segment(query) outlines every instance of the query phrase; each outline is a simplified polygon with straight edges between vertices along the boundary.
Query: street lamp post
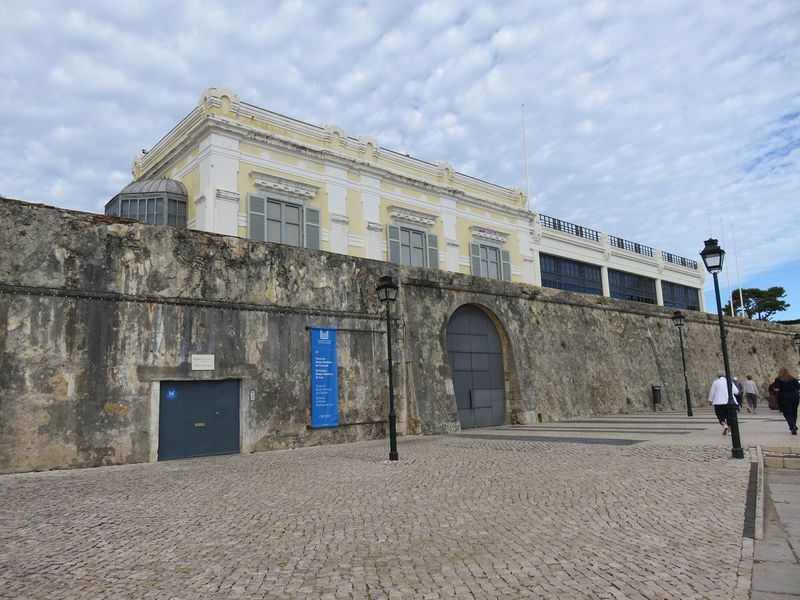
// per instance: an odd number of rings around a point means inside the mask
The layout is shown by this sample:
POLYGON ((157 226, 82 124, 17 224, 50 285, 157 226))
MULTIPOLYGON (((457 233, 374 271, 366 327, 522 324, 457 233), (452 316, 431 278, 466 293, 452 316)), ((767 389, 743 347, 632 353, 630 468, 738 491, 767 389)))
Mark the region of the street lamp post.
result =
POLYGON ((717 309, 724 366, 724 372, 727 384, 728 401, 727 405, 728 413, 728 423, 731 429, 732 451, 733 458, 744 458, 743 450, 741 446, 736 405, 733 396, 725 329, 721 306, 718 274, 722 269, 725 252, 718 244, 716 239, 710 238, 704 242, 705 246, 700 254, 707 270, 713 276, 717 309))
POLYGON ((680 341, 681 353, 685 386, 685 395, 687 412, 687 416, 692 417, 693 414, 690 397, 690 392, 688 384, 684 347, 682 336, 682 329, 686 321, 685 317, 681 311, 675 311, 671 317, 675 326, 678 328, 680 341))
POLYGON ((397 461, 399 457, 397 449, 396 416, 394 405, 393 370, 392 351, 392 341, 390 307, 394 302, 397 296, 398 290, 398 285, 391 276, 384 276, 380 278, 379 283, 376 289, 380 300, 386 307, 387 342, 388 358, 389 388, 389 428, 390 444, 389 461, 397 461))

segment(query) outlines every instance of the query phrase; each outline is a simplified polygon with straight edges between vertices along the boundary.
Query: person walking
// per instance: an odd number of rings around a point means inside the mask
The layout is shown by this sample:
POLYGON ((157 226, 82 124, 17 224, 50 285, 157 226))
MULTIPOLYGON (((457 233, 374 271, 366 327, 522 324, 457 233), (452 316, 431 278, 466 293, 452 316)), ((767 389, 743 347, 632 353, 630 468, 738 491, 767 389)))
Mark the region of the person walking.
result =
POLYGON ((755 414, 757 406, 757 401, 760 395, 758 389, 758 388, 751 375, 747 375, 743 385, 747 403, 747 410, 755 414))
POLYGON ((797 435, 797 419, 798 405, 800 402, 800 383, 795 377, 791 375, 786 367, 782 367, 779 371, 773 385, 778 391, 778 399, 781 411, 790 429, 791 435, 797 435))
POLYGON ((737 412, 740 408, 742 403, 742 396, 743 392, 742 385, 739 381, 735 375, 732 379, 732 390, 737 407, 737 412))
POLYGON ((727 435, 730 428, 727 422, 728 416, 728 383, 723 373, 719 373, 717 378, 712 384, 709 393, 708 401, 713 405, 717 419, 723 428, 722 433, 723 436, 727 435))

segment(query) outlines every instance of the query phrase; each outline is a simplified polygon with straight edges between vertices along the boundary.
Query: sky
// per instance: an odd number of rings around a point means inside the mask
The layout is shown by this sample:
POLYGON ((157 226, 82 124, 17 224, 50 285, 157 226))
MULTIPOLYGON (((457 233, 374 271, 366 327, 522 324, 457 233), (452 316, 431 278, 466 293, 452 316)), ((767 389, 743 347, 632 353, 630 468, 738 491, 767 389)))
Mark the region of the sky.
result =
MULTIPOLYGON (((313 124, 341 126, 349 136, 373 136, 379 145, 430 162, 447 161, 460 172, 504 186, 529 190, 532 210, 696 260, 707 237, 717 237, 727 252, 729 270, 720 277, 724 304, 729 287, 785 287, 791 308, 777 318, 800 318, 800 0, 584 0, 457 1, 349 0, 226 1, 84 0, 0 1, 0 196, 95 212, 130 181, 133 156, 156 143, 196 106, 204 89, 217 85, 234 90, 242 101, 313 124)), ((705 282, 706 310, 715 312, 711 276, 705 282)))

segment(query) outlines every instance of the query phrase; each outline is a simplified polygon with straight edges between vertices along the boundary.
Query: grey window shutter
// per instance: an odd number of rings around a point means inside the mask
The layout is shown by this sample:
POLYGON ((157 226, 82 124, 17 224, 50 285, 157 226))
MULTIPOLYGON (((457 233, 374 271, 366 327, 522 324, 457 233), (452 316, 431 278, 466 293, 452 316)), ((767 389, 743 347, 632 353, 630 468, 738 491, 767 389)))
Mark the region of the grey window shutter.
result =
POLYGON ((263 198, 255 197, 249 197, 249 211, 248 220, 249 238, 255 241, 265 241, 265 202, 263 198))
POLYGON ((436 235, 431 234, 427 234, 428 267, 428 268, 439 269, 439 263, 438 240, 436 235))
POLYGON ((320 250, 320 225, 319 210, 306 207, 304 212, 305 216, 305 248, 320 250))
POLYGON ((389 256, 389 261, 393 263, 400 264, 401 260, 400 241, 400 231, 399 227, 391 225, 387 225, 389 256))
POLYGON ((476 276, 482 276, 481 270, 480 255, 480 245, 475 243, 470 243, 470 249, 472 270, 472 274, 476 276))
POLYGON ((501 250, 502 274, 502 279, 507 281, 511 281, 511 274, 510 255, 509 251, 505 250, 501 250))

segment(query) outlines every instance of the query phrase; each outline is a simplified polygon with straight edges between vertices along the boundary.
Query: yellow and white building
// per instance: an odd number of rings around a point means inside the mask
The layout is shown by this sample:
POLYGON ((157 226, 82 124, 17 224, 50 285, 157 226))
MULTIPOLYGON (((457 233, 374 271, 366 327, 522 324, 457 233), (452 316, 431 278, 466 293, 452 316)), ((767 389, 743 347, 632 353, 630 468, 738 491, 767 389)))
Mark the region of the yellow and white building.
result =
POLYGON ((197 107, 151 149, 136 157, 133 167, 134 181, 173 179, 185 185, 188 202, 186 213, 188 227, 229 235, 316 248, 337 253, 560 288, 686 308, 703 309, 701 289, 705 275, 697 262, 527 210, 526 194, 517 188, 507 188, 458 173, 446 161, 432 164, 380 147, 376 140, 365 136, 351 137, 336 125, 315 126, 242 102, 233 91, 214 86, 204 92, 197 107))

